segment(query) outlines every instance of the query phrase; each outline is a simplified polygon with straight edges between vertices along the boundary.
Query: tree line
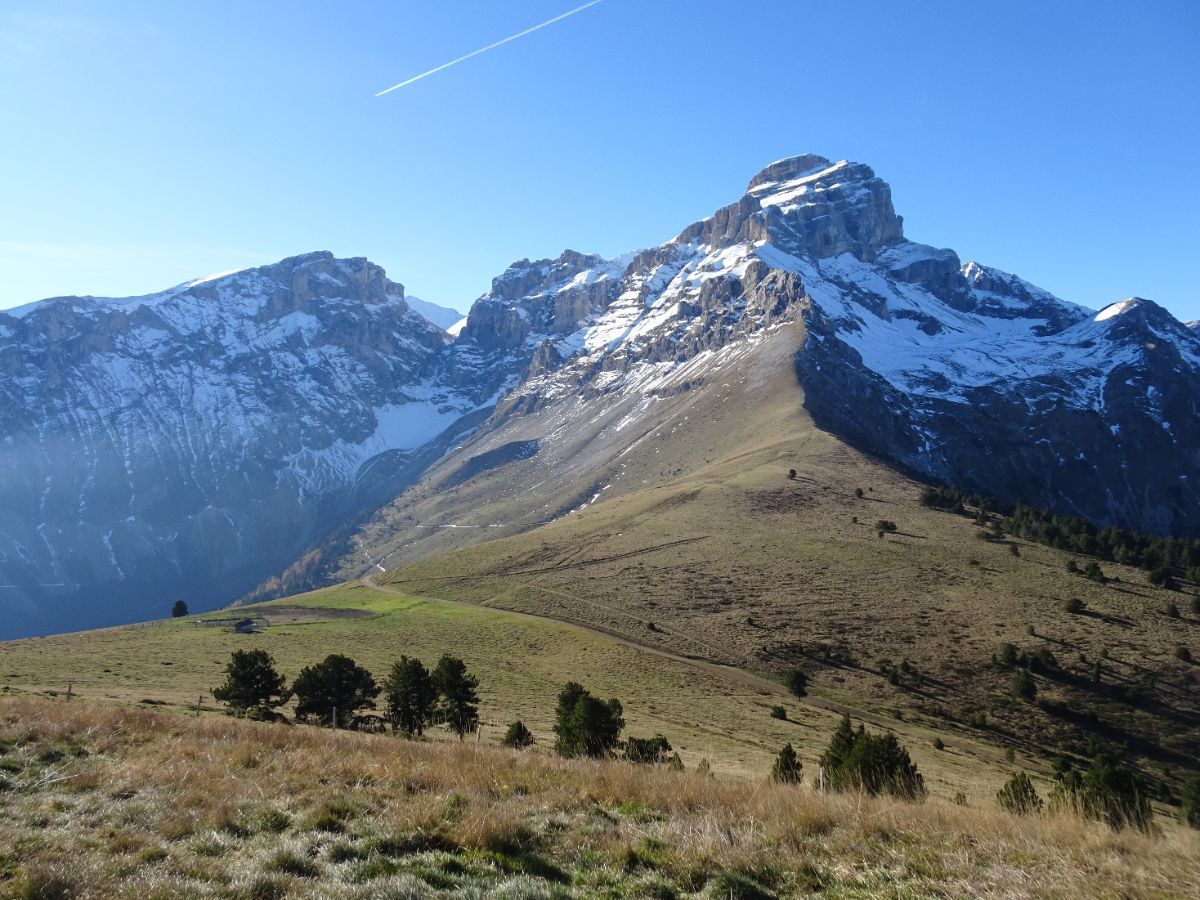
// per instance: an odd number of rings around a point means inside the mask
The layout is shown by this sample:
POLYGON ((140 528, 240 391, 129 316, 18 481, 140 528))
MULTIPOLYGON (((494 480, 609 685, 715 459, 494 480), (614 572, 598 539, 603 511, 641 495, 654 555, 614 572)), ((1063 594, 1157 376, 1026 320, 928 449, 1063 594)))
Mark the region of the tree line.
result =
POLYGON ((444 723, 461 739, 479 725, 477 683, 462 660, 446 653, 431 672, 419 659, 400 656, 381 685, 369 671, 345 655, 329 654, 323 661, 303 668, 289 688, 268 652, 258 649, 234 651, 227 666, 225 683, 213 689, 211 694, 234 714, 262 720, 278 719, 277 709, 296 698, 295 716, 299 721, 339 728, 368 729, 380 720, 363 713, 376 707, 376 699, 383 693, 385 720, 393 730, 411 738, 419 736, 433 723, 444 723))
MULTIPOLYGON (((351 658, 336 653, 302 669, 290 687, 267 650, 234 650, 225 670, 225 681, 210 693, 234 715, 265 721, 281 719, 277 709, 295 699, 295 717, 301 722, 343 729, 371 730, 385 723, 408 739, 418 738, 433 724, 444 724, 461 739, 479 726, 478 678, 468 672, 464 661, 447 653, 431 671, 417 658, 400 656, 382 683, 351 658), (383 718, 370 714, 382 694, 383 718)), ((602 701, 576 682, 568 682, 558 696, 555 713, 555 751, 565 757, 605 758, 620 755, 633 762, 664 763, 682 769, 682 761, 664 736, 620 739, 624 724, 622 704, 615 698, 602 701)), ((522 749, 536 742, 532 733, 520 720, 510 723, 501 742, 506 747, 522 749)))
MULTIPOLYGON (((282 718, 275 710, 294 699, 297 720, 340 729, 369 729, 385 723, 408 739, 419 738, 431 724, 444 724, 461 739, 480 725, 478 682, 460 658, 445 654, 431 671, 417 658, 400 656, 382 683, 351 658, 336 653, 302 669, 290 687, 265 649, 233 651, 224 683, 211 692, 232 714, 270 721, 282 718), (383 695, 384 718, 363 714, 383 695)), ((874 734, 844 715, 820 759, 816 786, 822 790, 893 796, 916 801, 926 795, 924 780, 908 751, 892 733, 874 734)), ((557 695, 554 713, 554 751, 566 758, 622 758, 634 763, 661 764, 681 771, 684 764, 665 736, 621 738, 625 725, 623 704, 616 698, 601 699, 576 682, 568 682, 557 695)), ((1119 828, 1128 827, 1151 828, 1150 795, 1138 774, 1106 757, 1097 757, 1086 770, 1076 770, 1066 761, 1056 762, 1056 785, 1050 797, 1050 810, 1069 810, 1119 828)), ((1016 773, 997 795, 997 804, 1018 815, 1039 813, 1044 804, 1026 773, 1016 773)), ((777 783, 797 785, 803 781, 803 765, 790 742, 778 752, 769 777, 777 783)), ((1200 827, 1200 778, 1192 778, 1185 787, 1181 814, 1187 824, 1200 827)), ((503 746, 522 750, 536 743, 534 736, 520 720, 510 723, 501 742, 503 746)), ((786 679, 794 694, 804 696, 803 679, 786 679)), ((1015 650, 999 662, 1011 666, 1030 663, 1016 657, 1015 650)))
POLYGON ((977 521, 983 523, 990 514, 1004 516, 1004 529, 1011 534, 1032 542, 1145 570, 1151 574, 1151 582, 1170 587, 1172 579, 1180 577, 1200 584, 1200 540, 1152 535, 1116 527, 1100 529, 1085 519, 1053 513, 1045 509, 1020 503, 1007 504, 994 498, 966 492, 950 486, 938 485, 923 488, 919 498, 922 505, 966 515, 968 506, 975 508, 977 521))

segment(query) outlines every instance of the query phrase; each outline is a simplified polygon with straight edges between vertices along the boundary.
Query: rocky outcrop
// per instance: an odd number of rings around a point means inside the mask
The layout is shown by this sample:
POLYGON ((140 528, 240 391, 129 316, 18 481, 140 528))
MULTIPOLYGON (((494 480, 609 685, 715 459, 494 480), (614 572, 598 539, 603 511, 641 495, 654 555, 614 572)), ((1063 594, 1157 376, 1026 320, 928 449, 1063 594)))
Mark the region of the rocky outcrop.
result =
POLYGON ((575 331, 583 320, 604 310, 611 299, 611 288, 616 282, 600 271, 608 266, 602 258, 568 250, 555 260, 519 260, 493 281, 491 290, 473 304, 460 338, 486 351, 509 350, 522 346, 530 334, 567 334, 575 331))
POLYGON ((820 157, 810 155, 774 163, 750 181, 747 195, 766 209, 765 220, 772 242, 787 252, 822 258, 849 253, 860 259, 871 261, 879 249, 903 240, 903 223, 892 207, 890 187, 866 165, 843 162, 832 164, 820 157))
POLYGON ((473 396, 448 389, 437 380, 446 335, 409 309, 400 286, 370 262, 317 253, 144 297, 116 300, 83 297, 48 300, 15 316, 0 314, 0 579, 3 634, 101 624, 163 614, 173 596, 186 598, 194 610, 228 600, 251 587, 359 509, 370 509, 402 488, 406 466, 418 451, 478 404, 473 396))

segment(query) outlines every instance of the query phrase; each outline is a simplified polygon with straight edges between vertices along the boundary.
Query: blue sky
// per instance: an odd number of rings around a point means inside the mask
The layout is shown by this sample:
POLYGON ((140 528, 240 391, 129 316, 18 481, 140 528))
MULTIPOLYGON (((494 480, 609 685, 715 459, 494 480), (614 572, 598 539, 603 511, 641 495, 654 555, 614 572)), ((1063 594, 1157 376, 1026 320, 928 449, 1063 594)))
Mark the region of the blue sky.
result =
POLYGON ((890 183, 908 236, 1017 273, 1069 300, 1097 306, 1134 294, 1155 299, 1183 319, 1200 318, 1195 276, 1200 202, 1200 5, 1192 0, 1148 2, 759 2, 748 4, 662 0, 607 0, 561 22, 380 98, 376 91, 572 8, 583 0, 376 2, 4 2, 0 11, 0 308, 66 292, 121 295, 154 291, 186 279, 317 249, 372 258, 418 297, 465 309, 513 259, 556 255, 566 247, 609 255, 664 242, 688 224, 739 198, 752 174, 775 158, 806 152, 867 162, 890 183))

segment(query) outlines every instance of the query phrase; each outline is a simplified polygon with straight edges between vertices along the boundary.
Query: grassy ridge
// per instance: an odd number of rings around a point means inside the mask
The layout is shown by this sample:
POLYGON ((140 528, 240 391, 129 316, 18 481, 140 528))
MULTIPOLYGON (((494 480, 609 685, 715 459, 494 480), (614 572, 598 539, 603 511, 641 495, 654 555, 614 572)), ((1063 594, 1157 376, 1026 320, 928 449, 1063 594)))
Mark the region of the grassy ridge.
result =
POLYGON ((1019 539, 982 540, 973 521, 919 505, 920 486, 777 410, 779 393, 738 392, 733 376, 733 399, 722 405, 727 420, 696 415, 679 437, 662 437, 659 458, 675 459, 678 442, 717 447, 731 415, 759 425, 753 441, 661 483, 614 496, 543 528, 397 567, 382 577, 400 590, 581 622, 669 650, 768 673, 803 667, 824 696, 885 720, 896 715, 1046 760, 1059 753, 1085 754, 1090 738, 1136 758, 1147 771, 1177 786, 1179 772, 1195 771, 1200 754, 1200 669, 1177 656, 1181 646, 1200 659, 1191 596, 1149 585, 1143 571, 1105 562, 1106 583, 1068 572, 1069 553, 1019 539), (1010 688, 1012 674, 990 661, 1009 642, 1028 654, 1048 649, 1059 663, 1056 671, 1037 674, 1038 704, 1015 703, 1010 688), (896 522, 897 532, 878 537, 878 520, 896 522), (898 681, 889 674, 908 660, 910 672, 898 681), (1071 599, 1083 602, 1083 613, 1067 612, 1071 599), (1165 614, 1173 603, 1184 611, 1178 619, 1165 614), (1101 661, 1101 680, 1092 680, 1097 659, 1101 661))
MULTIPOLYGON (((480 679, 485 743, 497 743, 509 721, 519 718, 529 726, 542 746, 552 743, 551 721, 556 693, 567 680, 580 680, 600 696, 621 698, 626 710, 627 735, 664 734, 691 768, 706 758, 715 773, 759 779, 768 772, 773 756, 784 742, 793 742, 805 764, 813 769, 835 726, 842 707, 815 696, 799 703, 778 685, 720 667, 666 657, 567 625, 524 617, 504 611, 397 596, 350 585, 235 611, 234 617, 251 616, 265 623, 256 634, 240 634, 206 624, 229 617, 229 613, 0 644, 0 685, 11 691, 62 694, 69 681, 76 696, 134 703, 146 700, 188 709, 202 692, 210 710, 209 690, 220 683, 231 649, 263 648, 273 654, 286 677, 293 678, 300 668, 334 651, 348 654, 381 677, 400 654, 416 655, 431 664, 444 652, 461 656, 480 679), (788 721, 771 718, 770 707, 785 705, 788 721)), ((975 802, 991 797, 1010 769, 997 749, 939 731, 949 745, 943 752, 932 749, 934 733, 916 724, 889 720, 913 752, 933 791, 948 798, 961 791, 975 802)))
POLYGON ((1045 767, 1057 754, 1088 758, 1097 746, 1135 762, 1168 795, 1200 759, 1200 668, 1186 660, 1200 658, 1191 597, 1148 584, 1145 572, 1105 561, 1105 583, 1067 571, 1072 554, 1020 539, 982 540, 970 519, 920 505, 921 485, 816 428, 804 408, 790 361, 805 338, 800 328, 784 328, 766 337, 754 353, 704 377, 636 401, 593 397, 588 423, 553 405, 507 422, 504 439, 546 438, 538 455, 458 481, 449 459, 386 509, 357 538, 357 551, 342 572, 348 577, 366 567, 401 591, 580 622, 664 650, 771 675, 804 668, 823 701, 849 707, 876 726, 891 725, 920 745, 936 733, 977 750, 981 769, 1009 749, 1045 767), (1011 670, 991 662, 1010 643, 1027 656, 1054 654, 1055 666, 1035 673, 1036 702, 1014 699, 1011 670), (552 524, 516 533, 518 523, 553 518, 552 524), (896 532, 878 536, 878 521, 895 522, 896 532), (571 514, 561 515, 566 494, 576 497, 571 514))
POLYGON ((756 774, 767 771, 771 754, 786 740, 808 746, 811 757, 834 724, 834 714, 788 701, 777 692, 664 658, 567 626, 520 617, 503 612, 380 594, 358 586, 347 586, 235 612, 282 623, 264 626, 259 633, 244 635, 205 625, 217 615, 0 644, 0 683, 18 691, 65 691, 69 680, 79 696, 137 702, 145 699, 187 707, 208 690, 221 682, 231 649, 263 648, 272 653, 289 680, 304 666, 334 651, 349 654, 380 677, 401 654, 416 655, 431 664, 444 652, 461 656, 480 679, 485 741, 497 742, 508 722, 522 718, 542 743, 549 743, 554 698, 564 682, 576 678, 604 696, 619 696, 625 704, 631 734, 664 733, 692 765, 707 756, 716 771, 756 774), (769 706, 780 701, 790 707, 792 723, 769 718, 769 706), (315 618, 295 622, 292 607, 314 608, 315 618), (367 616, 337 618, 336 610, 363 610, 367 616))
POLYGON ((1160 837, 1115 832, 1074 818, 1016 819, 991 808, 967 809, 934 799, 916 805, 733 779, 720 779, 612 762, 564 761, 536 751, 515 752, 484 746, 404 741, 387 737, 152 712, 115 705, 30 699, 0 699, 0 893, 5 896, 107 898, 221 897, 225 898, 534 897, 830 897, 995 896, 1184 897, 1200 895, 1200 835, 1175 829, 1160 837))

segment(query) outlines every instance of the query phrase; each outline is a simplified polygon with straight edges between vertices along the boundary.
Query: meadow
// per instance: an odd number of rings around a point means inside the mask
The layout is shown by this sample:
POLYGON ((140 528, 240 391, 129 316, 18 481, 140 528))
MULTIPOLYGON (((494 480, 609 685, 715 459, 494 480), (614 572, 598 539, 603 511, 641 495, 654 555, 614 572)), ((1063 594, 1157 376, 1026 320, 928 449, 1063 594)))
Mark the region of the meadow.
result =
MULTIPOLYGON (((208 692, 220 682, 233 649, 266 649, 290 681, 302 667, 335 652, 349 655, 381 679, 400 654, 420 657, 430 666, 445 652, 461 657, 480 680, 482 743, 497 744, 509 722, 521 719, 544 748, 553 743, 552 720, 556 694, 568 680, 580 681, 598 696, 619 698, 625 707, 626 733, 643 737, 664 734, 690 769, 705 759, 713 774, 756 780, 766 777, 775 754, 785 742, 793 743, 805 765, 813 770, 843 711, 857 711, 816 691, 802 700, 791 696, 780 683, 753 673, 643 647, 573 625, 495 609, 394 594, 357 583, 265 604, 193 617, 0 644, 0 693, 64 697, 68 689, 82 703, 98 700, 193 711, 199 700, 203 716, 219 711, 208 692), (245 617, 257 622, 255 633, 237 634, 230 625, 245 617), (786 721, 771 716, 773 706, 784 706, 786 721)), ((961 792, 980 802, 988 802, 1011 768, 996 746, 864 711, 880 727, 896 729, 926 774, 931 791, 949 798, 961 792), (946 746, 939 752, 931 743, 940 733, 946 746)), ((436 728, 433 740, 452 739, 436 728)))
POLYGON ((1014 817, 993 807, 961 807, 935 797, 920 803, 818 792, 812 789, 611 761, 562 760, 539 750, 515 751, 468 743, 412 742, 385 736, 158 711, 95 701, 8 697, 0 700, 0 893, 21 898, 353 898, 733 897, 1193 897, 1200 893, 1200 835, 1177 828, 1159 834, 1117 831, 1073 817, 1014 817))

